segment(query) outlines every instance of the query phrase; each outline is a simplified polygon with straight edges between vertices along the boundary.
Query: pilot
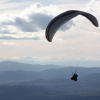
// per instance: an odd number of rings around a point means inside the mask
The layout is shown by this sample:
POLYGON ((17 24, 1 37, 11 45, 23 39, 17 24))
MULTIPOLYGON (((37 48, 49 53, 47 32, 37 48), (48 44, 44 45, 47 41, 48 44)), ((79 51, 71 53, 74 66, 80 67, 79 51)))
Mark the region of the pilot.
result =
POLYGON ((71 78, 71 80, 77 81, 77 78, 78 76, 75 72, 71 78))

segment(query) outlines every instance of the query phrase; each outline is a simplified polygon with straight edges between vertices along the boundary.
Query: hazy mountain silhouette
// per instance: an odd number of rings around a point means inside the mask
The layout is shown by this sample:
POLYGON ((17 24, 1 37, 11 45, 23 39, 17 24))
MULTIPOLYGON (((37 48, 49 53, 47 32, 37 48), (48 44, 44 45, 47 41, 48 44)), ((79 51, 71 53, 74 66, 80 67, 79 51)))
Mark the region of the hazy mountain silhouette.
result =
MULTIPOLYGON (((29 80, 44 79, 48 80, 57 79, 70 79, 72 75, 71 74, 71 73, 68 68, 64 68, 60 69, 54 69, 37 72, 29 71, 20 71, 22 70, 14 71, 1 71, 0 74, 0 82, 16 81, 24 81, 29 80)), ((100 78, 99 72, 97 75, 95 71, 92 72, 92 70, 90 75, 90 71, 89 74, 85 72, 83 73, 85 74, 77 74, 79 75, 78 79, 80 80, 81 79, 85 81, 88 81, 88 79, 95 79, 93 80, 98 79, 100 78)), ((89 72, 91 69, 90 67, 89 72)))
POLYGON ((52 69, 52 68, 54 69, 57 68, 55 69, 60 68, 65 66, 51 65, 45 65, 33 64, 35 65, 31 64, 22 63, 11 61, 2 61, 4 62, 0 62, 0 71, 15 71, 19 70, 28 71, 42 71, 48 69, 52 69))
MULTIPOLYGON (((29 80, 44 79, 48 80, 57 79, 70 79, 72 75, 71 70, 74 69, 75 71, 75 68, 73 67, 66 67, 65 69, 65 66, 61 66, 49 65, 34 65, 21 63, 8 61, 4 61, 6 62, 0 62, 0 82, 16 81, 24 81, 29 80)), ((98 73, 100 73, 100 68, 95 67, 89 68, 81 67, 77 67, 77 72, 79 76, 78 79, 84 79, 82 80, 86 79, 85 80, 89 77, 88 76, 84 76, 90 74, 90 77, 91 75, 90 79, 92 79, 93 76, 94 77, 93 79, 96 79, 96 76, 100 76, 98 75, 95 76, 95 75, 92 76, 91 74, 98 73)))
POLYGON ((15 62, 11 62, 7 61, 5 62, 0 62, 0 100, 47 100, 45 99, 50 100, 81 100, 100 100, 100 68, 95 67, 89 68, 81 67, 77 68, 77 72, 79 76, 77 82, 75 82, 70 79, 72 75, 71 70, 72 69, 76 69, 73 67, 68 67, 64 68, 64 66, 46 65, 36 65, 26 64, 15 62), (41 69, 38 69, 39 68, 41 69))

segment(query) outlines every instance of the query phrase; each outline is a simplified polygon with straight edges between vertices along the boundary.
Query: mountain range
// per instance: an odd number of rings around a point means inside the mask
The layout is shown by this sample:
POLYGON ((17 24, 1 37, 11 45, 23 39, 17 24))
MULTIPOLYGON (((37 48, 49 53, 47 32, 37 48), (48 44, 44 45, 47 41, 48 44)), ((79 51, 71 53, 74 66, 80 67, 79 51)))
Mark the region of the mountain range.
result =
POLYGON ((94 67, 88 68, 84 67, 72 67, 66 66, 48 65, 34 65, 21 63, 9 61, 4 61, 6 62, 0 62, 0 100, 34 100, 46 100, 44 99, 51 100, 76 100, 100 100, 100 68, 98 67, 94 67), (77 82, 73 81, 70 79, 72 76, 72 70, 73 68, 73 73, 76 69, 77 68, 78 80, 77 82))
MULTIPOLYGON (((53 65, 34 65, 21 63, 8 61, 4 61, 6 62, 0 62, 0 82, 16 81, 24 81, 29 80, 44 79, 48 80, 57 79, 70 79, 70 78, 72 75, 71 69, 72 71, 72 68, 74 73, 75 67, 69 67, 53 65)), ((93 79, 99 79, 95 76, 99 76, 100 70, 100 68, 98 67, 93 67, 89 68, 83 67, 77 67, 77 69, 78 79, 82 79, 83 77, 83 81, 85 78, 85 80, 89 77, 93 79)))

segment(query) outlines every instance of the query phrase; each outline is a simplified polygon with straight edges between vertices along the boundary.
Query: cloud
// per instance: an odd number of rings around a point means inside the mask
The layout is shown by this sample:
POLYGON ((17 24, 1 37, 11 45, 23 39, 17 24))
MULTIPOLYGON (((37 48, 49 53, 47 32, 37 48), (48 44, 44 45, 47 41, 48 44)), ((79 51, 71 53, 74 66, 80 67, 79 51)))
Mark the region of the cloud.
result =
POLYGON ((35 32, 41 30, 45 30, 47 25, 49 22, 53 17, 54 16, 47 13, 49 13, 47 9, 46 11, 46 8, 41 6, 40 4, 35 4, 33 5, 29 8, 25 9, 20 15, 16 15, 12 14, 14 15, 10 14, 6 14, 4 17, 6 18, 2 21, 1 20, 1 25, 6 26, 7 26, 11 25, 16 27, 22 31, 25 32, 35 32))
POLYGON ((89 1, 84 9, 85 10, 89 12, 91 12, 97 15, 99 14, 100 15, 99 7, 100 3, 100 0, 90 0, 90 3, 89 1))
POLYGON ((7 0, 0 0, 0 3, 3 3, 9 1, 7 0))
POLYGON ((6 42, 6 41, 1 44, 6 45, 14 46, 14 45, 18 46, 19 45, 13 42, 6 42))
POLYGON ((56 3, 63 4, 73 4, 76 5, 74 4, 78 5, 77 4, 81 5, 82 3, 82 5, 87 3, 91 0, 58 0, 58 2, 56 3))
POLYGON ((38 14, 33 14, 29 16, 28 16, 30 21, 25 21, 27 20, 17 17, 15 18, 15 22, 14 23, 10 23, 13 25, 17 27, 19 27, 17 28, 24 32, 35 32, 41 30, 45 30, 47 25, 52 18, 52 16, 49 16, 45 14, 37 13, 38 14))
POLYGON ((88 0, 81 1, 79 0, 73 0, 75 1, 71 0, 70 1, 68 0, 58 0, 54 1, 50 0, 52 1, 42 0, 43 1, 39 0, 33 0, 35 1, 31 0, 6 0, 9 2, 25 2, 29 1, 27 2, 32 1, 35 3, 40 2, 38 3, 49 4, 57 4, 66 3, 64 2, 69 3, 82 3, 90 1, 88 0))
POLYGON ((17 57, 6 58, 8 57, 2 58, 4 57, 0 57, 0 61, 8 61, 6 60, 11 61, 16 61, 22 63, 38 64, 47 65, 51 64, 63 66, 64 67, 65 66, 66 67, 70 66, 77 67, 75 66, 79 67, 83 66, 84 67, 100 67, 100 60, 85 59, 81 59, 77 60, 74 59, 70 60, 72 59, 60 58, 55 57, 51 58, 43 58, 28 56, 21 57, 15 56, 17 57))
MULTIPOLYGON (((32 0, 8 0, 8 2, 21 2, 30 1, 34 1, 32 0)), ((35 0, 35 1, 36 1, 37 0, 35 0)))
POLYGON ((31 36, 24 35, 20 34, 22 35, 0 35, 0 39, 9 40, 41 40, 41 37, 36 35, 29 35, 31 36))
MULTIPOLYGON (((9 37, 8 35, 0 37, 0 38, 4 39, 5 37, 5 40, 8 36, 8 39, 12 39, 16 38, 17 40, 16 36, 14 37, 12 37, 12 34, 17 34, 15 35, 22 33, 24 33, 24 35, 28 32, 32 32, 30 33, 34 34, 34 32, 39 32, 46 29, 46 28, 48 24, 56 15, 60 14, 60 12, 63 12, 56 6, 51 5, 49 6, 44 6, 44 8, 41 4, 37 3, 33 5, 32 5, 28 8, 27 8, 19 14, 15 13, 17 14, 8 13, 1 15, 0 20, 0 32, 1 30, 0 34, 9 34, 9 37)), ((68 22, 70 23, 64 25, 61 29, 62 30, 70 29, 70 26, 71 28, 74 24, 73 21, 68 22)), ((37 35, 37 38, 36 36, 34 37, 29 38, 29 39, 33 38, 34 40, 38 40, 40 38, 39 35, 41 34, 37 35)), ((28 39, 27 37, 22 38, 24 39, 28 39)))
MULTIPOLYGON (((41 40, 42 38, 40 34, 38 34, 38 32, 41 32, 42 36, 45 36, 43 30, 44 32, 49 22, 56 16, 61 13, 65 11, 65 8, 60 8, 56 5, 43 6, 39 3, 36 3, 32 5, 19 13, 6 13, 1 15, 0 18, 0 39, 26 39, 41 40), (30 35, 31 34, 29 33, 33 34, 34 35, 30 35), (37 32, 37 35, 35 35, 36 33, 37 32), (21 36, 22 34, 22 37, 19 37, 21 36), (29 35, 31 36, 30 38, 29 35), (20 33, 20 36, 19 35, 20 33)), ((78 27, 79 25, 80 29, 82 24, 83 24, 82 21, 85 22, 81 17, 79 17, 71 20, 67 23, 63 25, 60 29, 60 31, 65 31, 71 29, 73 29, 73 27, 78 27)), ((86 5, 88 6, 84 7, 83 11, 87 11, 92 12, 95 16, 96 14, 100 15, 99 10, 98 10, 100 2, 99 1, 91 0, 91 2, 86 5)), ((80 1, 78 0, 74 0, 78 2, 80 1)), ((84 28, 83 26, 81 27, 84 28)), ((81 8, 80 10, 82 10, 81 8)))

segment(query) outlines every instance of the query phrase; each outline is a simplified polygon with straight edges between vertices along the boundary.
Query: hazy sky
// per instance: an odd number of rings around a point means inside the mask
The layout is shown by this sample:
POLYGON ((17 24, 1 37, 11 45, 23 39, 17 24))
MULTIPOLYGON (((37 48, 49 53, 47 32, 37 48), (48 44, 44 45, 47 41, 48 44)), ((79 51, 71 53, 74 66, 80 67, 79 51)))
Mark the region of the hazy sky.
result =
POLYGON ((56 34, 51 43, 46 40, 45 35, 45 31, 46 27, 51 20, 53 18, 59 14, 65 11, 70 10, 79 10, 88 12, 92 14, 97 18, 99 23, 100 23, 100 0, 74 0, 74 3, 73 0, 40 0, 0 0, 0 61, 8 60, 12 60, 22 62, 34 64, 51 64, 64 65, 68 66, 68 65, 93 67, 94 66, 100 66, 100 27, 94 27, 92 23, 89 20, 82 16, 78 16, 73 19, 58 30, 56 34))

